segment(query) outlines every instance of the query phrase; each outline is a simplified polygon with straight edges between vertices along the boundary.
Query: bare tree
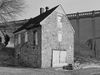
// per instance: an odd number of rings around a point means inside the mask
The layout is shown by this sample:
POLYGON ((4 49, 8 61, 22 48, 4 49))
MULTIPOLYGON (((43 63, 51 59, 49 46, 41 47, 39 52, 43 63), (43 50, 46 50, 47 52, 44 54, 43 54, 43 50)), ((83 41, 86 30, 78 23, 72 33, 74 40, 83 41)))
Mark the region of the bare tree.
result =
MULTIPOLYGON (((6 21, 11 21, 13 19, 14 20, 17 15, 21 12, 22 12, 22 10, 24 7, 24 1, 22 0, 0 0, 0 23, 2 23, 7 24, 8 22, 6 21)), ((2 34, 0 37, 2 37, 2 40, 5 40, 2 42, 0 42, 0 50, 8 44, 9 40, 10 39, 6 40, 7 39, 6 35, 8 34, 4 34, 4 31, 0 30, 2 32, 0 34, 2 34)))
POLYGON ((0 0, 0 22, 5 22, 14 18, 16 17, 14 16, 16 16, 22 11, 23 5, 23 3, 24 5, 23 0, 0 0))

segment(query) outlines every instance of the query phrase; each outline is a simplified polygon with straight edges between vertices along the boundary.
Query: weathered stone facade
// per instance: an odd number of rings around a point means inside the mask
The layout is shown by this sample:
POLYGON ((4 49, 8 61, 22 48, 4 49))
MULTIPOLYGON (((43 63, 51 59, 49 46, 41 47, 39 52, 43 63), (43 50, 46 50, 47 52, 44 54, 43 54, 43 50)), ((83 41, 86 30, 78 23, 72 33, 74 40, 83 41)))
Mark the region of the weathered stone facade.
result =
POLYGON ((52 50, 55 49, 66 50, 67 54, 66 59, 66 63, 73 63, 74 55, 74 31, 73 31, 69 22, 68 20, 67 22, 67 18, 63 15, 65 14, 59 14, 63 16, 61 16, 62 20, 61 18, 62 25, 62 28, 59 28, 57 25, 57 14, 58 14, 60 13, 54 12, 50 15, 43 21, 45 22, 42 22, 42 67, 50 67, 52 63, 52 50), (58 33, 61 29, 62 33, 62 40, 60 43, 58 40, 58 33))
MULTIPOLYGON (((19 63, 25 66, 34 67, 39 67, 43 68, 54 67, 52 66, 53 64, 53 58, 54 60, 53 55, 54 55, 53 50, 64 51, 65 55, 64 58, 64 62, 62 66, 64 66, 65 63, 69 64, 73 64, 74 60, 74 32, 72 27, 70 23, 66 17, 65 14, 60 13, 55 11, 53 11, 50 15, 45 18, 39 25, 38 27, 34 27, 28 30, 23 30, 16 33, 15 34, 15 42, 16 56, 17 60, 18 58, 18 63, 19 63), (28 36, 28 40, 29 41, 25 42, 25 32, 27 32, 28 36), (35 37, 36 35, 34 33, 35 30, 37 32, 37 36, 36 38, 38 39, 35 39, 34 35, 35 37), (34 45, 34 40, 38 40, 37 41, 37 45, 34 45)), ((59 64, 61 63, 56 63, 59 64)), ((32 24, 31 25, 32 27, 32 24)), ((59 57, 58 58, 59 60, 59 57)))
POLYGON ((16 45, 15 50, 16 48, 16 58, 18 59, 18 63, 22 64, 23 66, 34 67, 41 67, 41 25, 40 27, 32 29, 33 30, 26 31, 19 33, 16 34, 17 41, 18 39, 18 35, 21 34, 21 43, 16 45), (34 37, 33 32, 34 31, 36 30, 38 33, 38 37, 39 41, 38 39, 38 45, 34 46, 33 43, 33 35, 34 37), (25 32, 29 33, 28 34, 28 42, 25 42, 25 32))

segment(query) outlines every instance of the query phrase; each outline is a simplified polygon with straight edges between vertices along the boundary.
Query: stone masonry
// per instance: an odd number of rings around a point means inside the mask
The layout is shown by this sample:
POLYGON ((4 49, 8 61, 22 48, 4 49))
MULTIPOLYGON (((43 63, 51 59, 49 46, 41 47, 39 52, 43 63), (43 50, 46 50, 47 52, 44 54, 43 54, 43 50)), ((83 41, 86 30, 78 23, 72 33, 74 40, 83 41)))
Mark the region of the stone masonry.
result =
POLYGON ((62 30, 61 28, 62 34, 62 40, 59 44, 58 37, 58 33, 60 29, 57 27, 57 12, 54 12, 46 18, 42 23, 42 54, 41 52, 42 56, 42 67, 50 67, 52 63, 51 61, 52 59, 52 50, 55 49, 60 49, 58 48, 65 50, 66 50, 67 54, 66 59, 66 63, 73 63, 73 62, 74 56, 73 58, 74 52, 74 32, 71 28, 71 24, 67 21, 66 17, 62 14, 62 21, 61 19, 62 23, 62 30))

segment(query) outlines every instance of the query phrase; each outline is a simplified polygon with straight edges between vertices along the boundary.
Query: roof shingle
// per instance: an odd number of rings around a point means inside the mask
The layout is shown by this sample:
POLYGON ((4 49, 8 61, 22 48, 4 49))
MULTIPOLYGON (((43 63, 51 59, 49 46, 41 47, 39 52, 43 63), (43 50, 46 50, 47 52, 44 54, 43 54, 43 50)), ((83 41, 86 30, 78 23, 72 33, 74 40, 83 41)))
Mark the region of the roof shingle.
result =
POLYGON ((29 19, 29 21, 23 25, 15 31, 12 33, 16 33, 24 29, 29 29, 33 27, 35 26, 33 25, 40 25, 38 24, 42 21, 54 11, 59 5, 56 6, 49 10, 33 18, 29 19))

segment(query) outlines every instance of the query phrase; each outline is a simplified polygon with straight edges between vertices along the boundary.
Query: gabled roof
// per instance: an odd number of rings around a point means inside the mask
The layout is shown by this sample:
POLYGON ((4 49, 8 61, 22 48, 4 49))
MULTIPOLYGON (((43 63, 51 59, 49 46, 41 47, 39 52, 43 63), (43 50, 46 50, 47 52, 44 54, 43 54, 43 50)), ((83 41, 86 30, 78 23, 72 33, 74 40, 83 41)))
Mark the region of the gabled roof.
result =
POLYGON ((53 8, 37 16, 33 18, 29 19, 29 21, 19 28, 15 31, 12 33, 16 33, 24 29, 29 29, 35 26, 35 25, 39 25, 41 21, 42 21, 54 11, 59 5, 58 5, 53 8))

